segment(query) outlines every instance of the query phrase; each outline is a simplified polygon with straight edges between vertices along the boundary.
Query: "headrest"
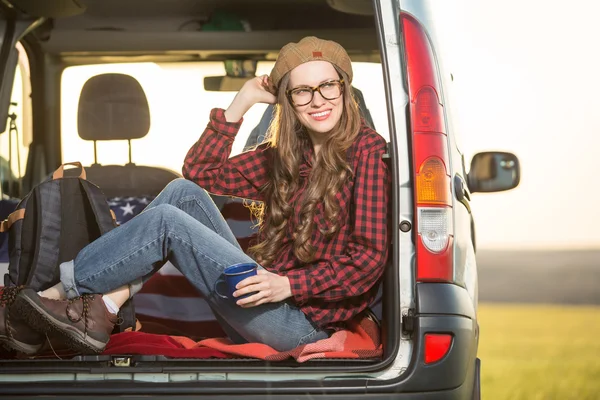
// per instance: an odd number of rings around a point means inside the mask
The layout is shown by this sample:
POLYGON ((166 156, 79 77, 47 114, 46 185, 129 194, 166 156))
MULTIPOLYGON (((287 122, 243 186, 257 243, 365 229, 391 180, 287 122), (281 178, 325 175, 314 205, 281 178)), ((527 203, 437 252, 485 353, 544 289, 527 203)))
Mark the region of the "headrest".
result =
POLYGON ((121 140, 142 138, 147 134, 150 128, 150 112, 148 102, 142 86, 136 79, 129 75, 114 73, 107 73, 92 77, 83 85, 78 106, 78 135, 85 140, 121 140))

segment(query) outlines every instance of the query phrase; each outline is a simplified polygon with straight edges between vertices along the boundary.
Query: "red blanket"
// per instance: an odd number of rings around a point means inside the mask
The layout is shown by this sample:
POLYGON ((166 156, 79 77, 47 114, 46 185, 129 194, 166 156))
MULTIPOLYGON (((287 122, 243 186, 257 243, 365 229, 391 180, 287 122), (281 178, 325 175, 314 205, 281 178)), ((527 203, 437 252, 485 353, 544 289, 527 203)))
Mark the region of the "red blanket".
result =
POLYGON ((303 345, 289 351, 279 352, 269 346, 258 343, 234 344, 226 338, 215 338, 205 339, 197 342, 186 337, 151 334, 142 332, 126 332, 112 335, 104 354, 128 354, 161 355, 177 358, 254 358, 272 361, 278 361, 293 358, 298 362, 304 362, 311 359, 320 358, 341 358, 345 359, 376 358, 382 355, 379 326, 372 320, 366 317, 361 320, 350 324, 350 329, 336 332, 330 337, 311 344, 303 345))

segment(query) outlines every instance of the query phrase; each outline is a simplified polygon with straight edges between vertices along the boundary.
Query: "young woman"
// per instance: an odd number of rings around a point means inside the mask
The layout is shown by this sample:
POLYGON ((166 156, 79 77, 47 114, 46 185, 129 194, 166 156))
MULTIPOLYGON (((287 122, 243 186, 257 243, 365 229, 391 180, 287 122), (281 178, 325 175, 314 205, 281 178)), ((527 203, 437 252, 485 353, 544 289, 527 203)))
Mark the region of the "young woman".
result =
POLYGON ((349 56, 339 43, 308 37, 282 48, 270 76, 256 77, 245 84, 227 109, 212 109, 207 129, 187 154, 183 168, 184 177, 169 184, 144 211, 126 224, 105 234, 82 250, 74 260, 61 265, 61 282, 40 294, 30 289, 21 289, 11 307, 25 319, 12 336, 29 340, 30 350, 41 344, 39 332, 54 331, 76 350, 86 353, 103 351, 116 322, 118 310, 166 260, 171 261, 203 295, 233 342, 261 342, 281 351, 322 339, 365 310, 374 297, 387 260, 389 239, 387 224, 390 174, 382 158, 386 150, 386 141, 361 120, 358 107, 351 93, 352 69, 349 56), (263 203, 258 212, 260 227, 257 243, 245 255, 206 191, 256 200, 263 203), (276 103, 276 115, 269 129, 269 139, 254 150, 229 158, 231 147, 245 113, 256 103, 276 103), (215 295, 214 285, 226 267, 243 262, 256 262, 259 266, 258 274, 239 282, 232 301, 215 295))

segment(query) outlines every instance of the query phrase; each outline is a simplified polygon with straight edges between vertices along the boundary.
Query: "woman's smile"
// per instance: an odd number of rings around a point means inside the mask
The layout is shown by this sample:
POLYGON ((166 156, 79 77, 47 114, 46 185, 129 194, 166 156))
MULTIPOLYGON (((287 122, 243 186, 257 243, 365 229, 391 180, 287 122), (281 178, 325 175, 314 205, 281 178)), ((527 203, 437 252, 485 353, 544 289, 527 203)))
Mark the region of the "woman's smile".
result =
POLYGON ((329 110, 325 110, 312 113, 309 113, 310 116, 317 121, 323 121, 327 119, 331 114, 331 109, 327 109, 329 110))

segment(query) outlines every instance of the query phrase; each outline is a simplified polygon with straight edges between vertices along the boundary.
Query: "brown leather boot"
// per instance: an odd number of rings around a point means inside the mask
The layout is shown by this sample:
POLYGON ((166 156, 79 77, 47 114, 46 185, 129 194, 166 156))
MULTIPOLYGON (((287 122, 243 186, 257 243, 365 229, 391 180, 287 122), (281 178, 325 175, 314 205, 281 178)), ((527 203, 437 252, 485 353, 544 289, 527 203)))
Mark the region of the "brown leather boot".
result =
POLYGON ((0 295, 0 344, 9 350, 14 350, 29 355, 34 355, 43 347, 46 337, 30 327, 24 320, 20 318, 20 314, 12 307, 17 295, 23 288, 21 287, 4 287, 0 295))
POLYGON ((107 310, 101 295, 91 295, 87 294, 73 299, 65 300, 52 300, 39 296, 34 290, 24 289, 17 296, 14 306, 32 328, 40 332, 50 332, 59 337, 71 348, 83 354, 93 354, 103 352, 118 317, 107 310))

